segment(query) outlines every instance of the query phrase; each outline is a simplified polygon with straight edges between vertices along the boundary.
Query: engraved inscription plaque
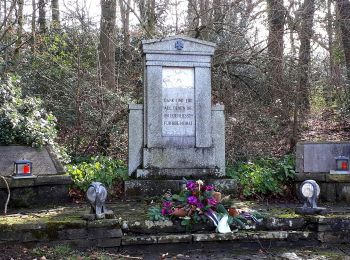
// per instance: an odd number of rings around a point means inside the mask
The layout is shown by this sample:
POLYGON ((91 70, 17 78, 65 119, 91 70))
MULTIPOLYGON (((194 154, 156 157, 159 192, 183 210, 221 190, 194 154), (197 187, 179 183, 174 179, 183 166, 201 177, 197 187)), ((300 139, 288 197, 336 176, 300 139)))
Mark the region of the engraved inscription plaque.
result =
POLYGON ((194 136, 195 134, 194 87, 194 68, 172 67, 163 67, 162 72, 162 136, 194 136))

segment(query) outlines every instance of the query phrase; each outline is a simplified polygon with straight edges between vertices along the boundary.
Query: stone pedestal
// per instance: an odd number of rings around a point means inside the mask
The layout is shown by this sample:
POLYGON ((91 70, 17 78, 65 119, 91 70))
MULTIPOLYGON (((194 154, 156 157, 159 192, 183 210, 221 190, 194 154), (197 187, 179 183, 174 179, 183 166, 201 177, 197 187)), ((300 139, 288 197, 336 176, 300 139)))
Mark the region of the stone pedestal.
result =
MULTIPOLYGON (((211 58, 214 53, 215 44, 181 36, 176 36, 158 40, 151 40, 143 41, 144 71, 144 104, 130 104, 129 109, 129 158, 128 163, 130 176, 136 179, 147 180, 157 179, 170 180, 178 180, 184 177, 205 179, 222 178, 225 174, 225 128, 224 107, 220 105, 211 106, 211 58)), ((125 185, 127 191, 132 182, 125 185)))

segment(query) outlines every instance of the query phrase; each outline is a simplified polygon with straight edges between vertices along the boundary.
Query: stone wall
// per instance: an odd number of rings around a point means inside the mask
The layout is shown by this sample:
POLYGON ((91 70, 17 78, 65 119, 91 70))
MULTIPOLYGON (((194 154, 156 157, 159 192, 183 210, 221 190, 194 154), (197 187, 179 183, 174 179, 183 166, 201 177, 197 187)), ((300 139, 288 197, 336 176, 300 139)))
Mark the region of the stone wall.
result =
POLYGON ((320 199, 326 201, 350 201, 350 174, 330 174, 330 170, 336 170, 335 157, 342 156, 350 156, 350 142, 318 142, 316 143, 298 143, 296 153, 296 183, 297 189, 302 182, 309 179, 315 180, 320 186, 321 192, 320 199))

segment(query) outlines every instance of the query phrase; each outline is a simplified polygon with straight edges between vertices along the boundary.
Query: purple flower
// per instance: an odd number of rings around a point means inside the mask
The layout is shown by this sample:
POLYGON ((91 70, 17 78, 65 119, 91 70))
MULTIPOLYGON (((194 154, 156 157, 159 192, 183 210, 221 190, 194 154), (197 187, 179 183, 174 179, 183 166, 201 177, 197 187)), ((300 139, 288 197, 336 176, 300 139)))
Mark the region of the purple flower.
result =
POLYGON ((207 201, 208 205, 212 206, 216 206, 217 204, 217 202, 215 198, 208 198, 207 201))
POLYGON ((166 208, 162 208, 162 211, 161 212, 163 216, 167 214, 167 212, 166 208))
POLYGON ((198 206, 196 207, 200 209, 204 208, 204 204, 200 202, 198 202, 196 206, 198 206))
POLYGON ((198 202, 198 198, 195 196, 189 196, 187 199, 188 203, 192 205, 196 205, 198 202))
POLYGON ((186 185, 186 188, 191 191, 195 190, 197 187, 197 183, 193 181, 188 181, 186 185))
POLYGON ((213 191, 214 190, 214 186, 212 185, 208 185, 206 186, 205 187, 205 191, 213 191))
POLYGON ((163 203, 163 207, 168 208, 172 207, 173 203, 174 202, 168 201, 164 201, 163 203))

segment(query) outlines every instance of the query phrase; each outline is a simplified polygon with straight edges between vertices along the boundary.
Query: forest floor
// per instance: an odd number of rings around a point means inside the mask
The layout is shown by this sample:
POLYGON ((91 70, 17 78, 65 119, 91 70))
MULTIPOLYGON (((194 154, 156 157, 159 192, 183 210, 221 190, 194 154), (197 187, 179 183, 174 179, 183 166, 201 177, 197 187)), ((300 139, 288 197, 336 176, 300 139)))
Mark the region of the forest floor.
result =
POLYGON ((311 112, 307 118, 301 136, 301 141, 350 141, 350 118, 342 115, 339 111, 331 107, 311 112))

